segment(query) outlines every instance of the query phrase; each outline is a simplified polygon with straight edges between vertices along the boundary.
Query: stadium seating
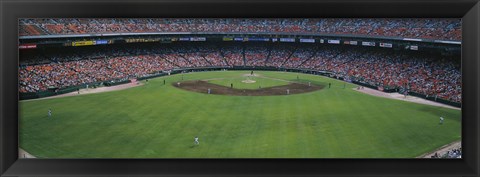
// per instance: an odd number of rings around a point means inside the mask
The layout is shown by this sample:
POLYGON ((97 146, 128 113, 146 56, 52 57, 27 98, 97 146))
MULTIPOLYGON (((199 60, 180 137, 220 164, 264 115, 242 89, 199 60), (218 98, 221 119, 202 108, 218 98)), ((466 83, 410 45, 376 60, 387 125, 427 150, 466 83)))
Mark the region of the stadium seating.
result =
POLYGON ((177 68, 186 68, 220 66, 266 66, 287 68, 308 69, 331 72, 336 76, 358 81, 381 87, 410 89, 415 92, 461 103, 461 88, 462 82, 459 58, 424 54, 411 51, 397 51, 386 49, 376 49, 361 47, 352 47, 347 49, 340 46, 299 46, 278 43, 268 45, 250 44, 217 46, 213 44, 197 45, 173 45, 169 47, 154 45, 140 46, 142 45, 109 47, 107 51, 96 47, 65 50, 64 52, 46 51, 41 55, 25 53, 20 55, 21 66, 19 72, 19 92, 34 92, 43 91, 52 86, 59 88, 115 79, 125 79, 144 76, 155 72, 171 70, 177 68))
POLYGON ((173 19, 21 19, 19 26, 21 36, 51 35, 66 34, 87 34, 110 33, 123 33, 127 32, 132 33, 155 32, 266 32, 270 33, 275 32, 291 33, 324 34, 346 34, 370 36, 381 36, 432 39, 452 40, 461 41, 461 23, 460 19, 428 19, 424 18, 420 19, 401 19, 381 18, 371 19, 351 18, 297 19, 263 19, 259 18, 243 19, 195 19, 175 18, 173 19))

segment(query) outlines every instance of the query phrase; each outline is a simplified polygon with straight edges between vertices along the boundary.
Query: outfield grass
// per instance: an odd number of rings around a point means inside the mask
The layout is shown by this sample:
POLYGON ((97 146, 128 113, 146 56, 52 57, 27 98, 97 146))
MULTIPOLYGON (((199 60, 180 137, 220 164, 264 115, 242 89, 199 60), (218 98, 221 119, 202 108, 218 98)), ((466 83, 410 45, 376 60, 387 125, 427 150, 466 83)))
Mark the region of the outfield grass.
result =
MULTIPOLYGON (((324 77, 304 74, 276 72, 254 72, 265 77, 322 84, 332 83, 332 87, 309 93, 279 96, 239 96, 211 95, 191 92, 173 87, 170 83, 187 80, 236 77, 251 73, 249 71, 221 71, 215 72, 190 73, 150 79, 147 85, 119 91, 42 100, 20 101, 19 139, 20 147, 37 157, 72 158, 186 158, 194 157, 207 158, 408 158, 415 157, 449 143, 461 139, 461 111, 371 96, 352 90, 356 86, 343 82, 324 77), (200 146, 193 146, 193 137, 199 136, 200 146), (445 125, 439 125, 439 116, 445 117, 445 125), (48 118, 47 113, 50 107, 53 113, 52 118, 48 118), (164 78, 168 84, 163 85, 164 78)), ((240 86, 239 80, 223 81, 229 85, 231 81, 240 86)), ((262 84, 269 79, 256 82, 262 84)))

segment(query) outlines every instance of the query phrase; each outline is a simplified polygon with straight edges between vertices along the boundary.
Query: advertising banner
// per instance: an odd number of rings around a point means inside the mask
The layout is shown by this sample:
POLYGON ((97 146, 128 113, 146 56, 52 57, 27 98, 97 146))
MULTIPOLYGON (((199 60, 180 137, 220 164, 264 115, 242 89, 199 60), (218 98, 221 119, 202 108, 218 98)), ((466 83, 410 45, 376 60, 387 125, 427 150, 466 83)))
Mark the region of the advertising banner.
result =
POLYGON ((109 44, 109 40, 97 40, 93 43, 96 43, 93 45, 102 45, 109 44))
POLYGON ((358 42, 356 41, 350 41, 350 45, 358 45, 358 42))
POLYGON ((256 41, 267 42, 271 40, 268 38, 246 38, 248 42, 249 41, 256 41))
POLYGON ((293 38, 280 38, 280 42, 295 42, 295 39, 293 38))
POLYGON ((362 42, 362 45, 365 46, 375 46, 375 42, 362 42))
POLYGON ((315 39, 300 39, 300 42, 303 43, 315 43, 315 39))
POLYGON ((125 39, 125 42, 128 43, 135 43, 152 42, 166 41, 170 42, 172 40, 169 38, 132 38, 128 39, 125 39))
POLYGON ((171 40, 168 38, 148 38, 143 41, 145 42, 153 42, 166 41, 170 42, 171 40))
POLYGON ((206 41, 206 37, 192 37, 191 36, 190 41, 206 41))
POLYGON ((278 40, 278 38, 272 38, 272 42, 277 42, 278 40))
POLYGON ((418 46, 416 46, 412 45, 411 47, 410 45, 410 50, 418 50, 418 46))
POLYGON ((95 45, 95 41, 74 41, 76 42, 72 42, 72 46, 84 46, 95 45))
POLYGON ((324 39, 320 39, 320 43, 324 43, 324 39))
POLYGON ((328 43, 331 44, 340 44, 340 40, 328 40, 328 43))
POLYGON ((388 48, 392 48, 394 46, 390 43, 380 43, 379 46, 382 47, 388 48))

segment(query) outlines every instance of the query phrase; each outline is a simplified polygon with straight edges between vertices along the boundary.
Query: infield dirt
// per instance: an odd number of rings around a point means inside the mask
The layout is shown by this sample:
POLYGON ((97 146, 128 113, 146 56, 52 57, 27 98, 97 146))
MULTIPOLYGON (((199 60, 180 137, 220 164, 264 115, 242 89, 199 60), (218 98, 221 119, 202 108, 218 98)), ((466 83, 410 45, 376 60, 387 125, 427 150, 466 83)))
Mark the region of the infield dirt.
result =
POLYGON ((299 83, 291 83, 286 85, 255 89, 237 89, 209 83, 206 81, 195 80, 197 81, 188 81, 176 83, 172 83, 173 86, 179 88, 190 91, 207 94, 210 88, 211 94, 222 95, 247 96, 260 96, 283 95, 288 95, 304 93, 316 91, 325 88, 321 85, 313 85, 309 86, 305 84, 299 83))

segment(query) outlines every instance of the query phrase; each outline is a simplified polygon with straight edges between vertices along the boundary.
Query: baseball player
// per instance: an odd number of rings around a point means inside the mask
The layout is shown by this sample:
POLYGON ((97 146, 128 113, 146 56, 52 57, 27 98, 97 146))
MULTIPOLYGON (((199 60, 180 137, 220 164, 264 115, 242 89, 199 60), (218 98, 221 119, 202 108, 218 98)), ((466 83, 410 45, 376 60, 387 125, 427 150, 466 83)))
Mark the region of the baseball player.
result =
POLYGON ((198 136, 195 136, 194 140, 194 144, 197 145, 199 145, 199 140, 198 136))

